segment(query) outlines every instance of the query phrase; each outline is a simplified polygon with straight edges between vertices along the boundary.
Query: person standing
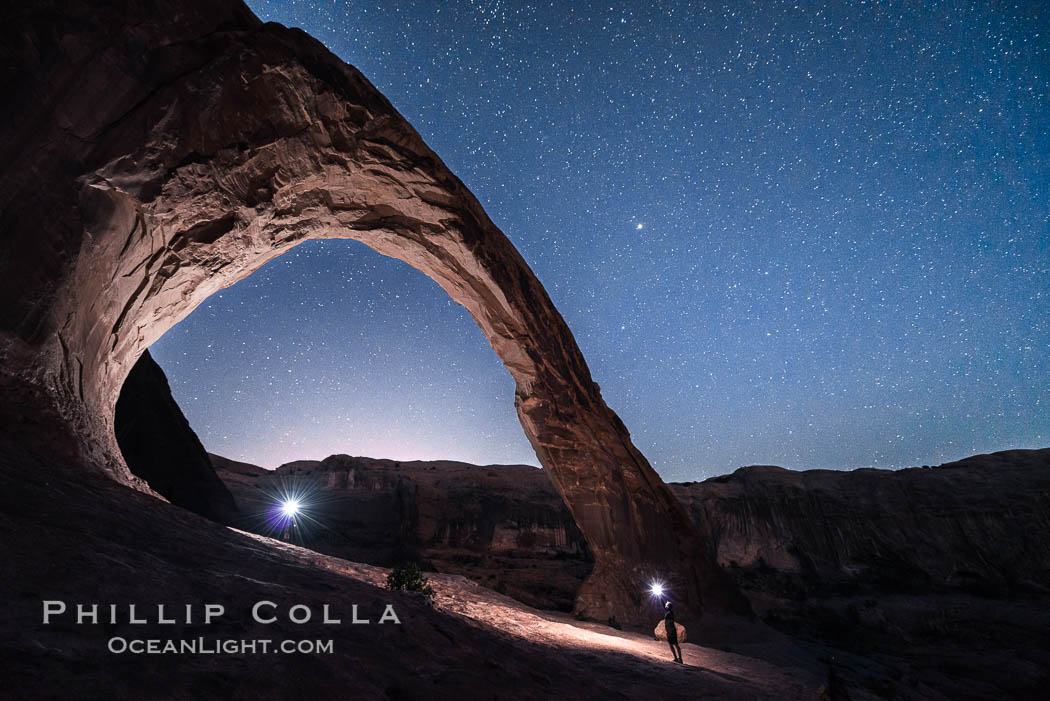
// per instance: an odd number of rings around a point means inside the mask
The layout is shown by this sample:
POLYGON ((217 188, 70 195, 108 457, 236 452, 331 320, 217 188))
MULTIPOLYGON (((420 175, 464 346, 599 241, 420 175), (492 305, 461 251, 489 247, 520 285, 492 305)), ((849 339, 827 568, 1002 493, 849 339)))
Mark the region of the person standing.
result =
POLYGON ((669 601, 665 603, 665 610, 664 621, 666 634, 675 662, 679 663, 683 662, 681 649, 678 641, 676 621, 672 603, 669 601))

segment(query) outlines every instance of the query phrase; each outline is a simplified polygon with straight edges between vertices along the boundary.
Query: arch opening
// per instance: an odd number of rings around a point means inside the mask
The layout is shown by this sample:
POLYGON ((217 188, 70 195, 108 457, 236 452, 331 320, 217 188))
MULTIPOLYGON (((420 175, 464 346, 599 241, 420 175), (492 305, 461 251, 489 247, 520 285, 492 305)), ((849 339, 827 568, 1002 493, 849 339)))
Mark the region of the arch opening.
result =
POLYGON ((173 395, 209 452, 270 469, 295 460, 320 460, 335 453, 403 461, 451 460, 475 464, 539 464, 513 409, 514 383, 469 316, 427 277, 356 242, 341 239, 306 241, 239 282, 213 295, 149 347, 150 354, 167 375, 173 395))

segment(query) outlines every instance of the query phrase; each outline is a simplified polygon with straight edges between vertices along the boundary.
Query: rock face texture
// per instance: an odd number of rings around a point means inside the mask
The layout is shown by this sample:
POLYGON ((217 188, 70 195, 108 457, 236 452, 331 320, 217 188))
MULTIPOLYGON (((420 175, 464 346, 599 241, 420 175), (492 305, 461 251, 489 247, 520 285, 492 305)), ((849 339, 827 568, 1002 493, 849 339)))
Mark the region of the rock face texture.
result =
POLYGON ((695 483, 670 485, 692 516, 705 541, 714 546, 720 566, 730 569, 747 590, 763 590, 775 581, 782 592, 799 591, 811 596, 864 591, 909 592, 955 591, 996 597, 1050 593, 1050 449, 1009 451, 973 457, 940 466, 896 470, 863 469, 851 471, 813 470, 801 472, 762 466, 742 468, 731 475, 695 483))
POLYGON ((153 490, 166 498, 172 503, 222 523, 236 523, 239 515, 232 495, 213 468, 210 458, 173 398, 165 375, 147 351, 139 358, 124 384, 115 411, 115 435, 130 472, 146 481, 153 490))
POLYGON ((928 698, 940 693, 949 698, 1042 698, 1050 681, 1050 525, 1050 449, 1007 451, 974 457, 933 468, 797 472, 775 467, 750 467, 699 483, 670 485, 690 512, 703 540, 715 546, 718 561, 745 592, 759 617, 782 631, 864 656, 865 663, 838 668, 839 680, 890 699, 911 689, 928 698))
POLYGON ((420 269, 469 310, 516 382, 516 406, 525 433, 591 547, 596 566, 576 599, 579 614, 641 624, 644 581, 655 574, 677 586, 684 609, 746 609, 747 604, 698 539, 687 514, 633 444, 623 423, 606 405, 569 330, 525 262, 468 191, 365 77, 302 32, 262 23, 238 0, 119 1, 106 2, 42 2, 20 7, 0 27, 5 109, 0 117, 0 301, 0 390, 4 397, 0 425, 42 456, 79 458, 68 465, 97 466, 116 480, 142 486, 125 467, 114 437, 114 410, 123 379, 146 348, 205 299, 308 238, 349 237, 420 269))
POLYGON ((275 527, 268 517, 277 494, 290 490, 303 493, 306 518, 298 539, 305 547, 356 562, 391 567, 405 562, 422 561, 425 569, 464 576, 525 603, 542 609, 571 610, 577 591, 594 564, 588 547, 559 494, 542 470, 522 465, 478 466, 448 461, 404 462, 338 455, 319 461, 297 461, 273 471, 211 455, 218 474, 235 495, 243 513, 236 527, 271 536, 275 527), (310 528, 314 520, 324 528, 310 528))

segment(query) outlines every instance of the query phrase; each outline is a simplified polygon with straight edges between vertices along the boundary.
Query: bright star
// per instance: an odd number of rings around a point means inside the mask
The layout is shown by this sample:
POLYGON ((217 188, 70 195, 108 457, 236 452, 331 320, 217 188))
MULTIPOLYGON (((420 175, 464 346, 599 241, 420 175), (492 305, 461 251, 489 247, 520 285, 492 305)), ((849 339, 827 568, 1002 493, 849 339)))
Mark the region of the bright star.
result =
POLYGON ((642 223, 638 223, 636 226, 636 230, 641 230, 644 228, 644 224, 642 223))

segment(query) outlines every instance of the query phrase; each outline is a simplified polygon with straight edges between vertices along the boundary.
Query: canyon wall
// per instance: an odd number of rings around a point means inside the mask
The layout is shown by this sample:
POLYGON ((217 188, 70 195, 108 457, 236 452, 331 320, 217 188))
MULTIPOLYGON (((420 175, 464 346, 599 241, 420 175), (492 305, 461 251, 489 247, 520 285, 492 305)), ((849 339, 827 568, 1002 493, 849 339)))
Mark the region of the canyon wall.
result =
MULTIPOLYGON (((845 664, 839 671, 849 685, 888 699, 913 693, 923 698, 1042 698, 1050 681, 1050 648, 1045 631, 1050 629, 1050 449, 1004 451, 937 466, 897 470, 793 471, 775 467, 746 467, 729 475, 695 483, 670 485, 691 514, 703 540, 714 547, 718 562, 747 595, 757 615, 782 632, 857 655, 864 662, 845 664)), ((844 660, 842 651, 831 658, 844 660)))
POLYGON ((867 591, 900 592, 956 591, 995 596, 1050 593, 1050 449, 1007 451, 973 457, 935 467, 919 467, 894 471, 873 469, 792 471, 777 467, 754 466, 702 482, 671 485, 672 490, 685 505, 706 542, 714 546, 718 561, 754 596, 773 588, 785 596, 850 594, 867 591))
POLYGON ((288 493, 304 494, 300 533, 289 537, 315 550, 350 560, 391 567, 407 562, 421 562, 424 569, 462 575, 534 607, 571 611, 577 591, 594 563, 585 540, 555 489, 541 469, 522 465, 478 466, 449 461, 393 461, 334 454, 322 461, 297 461, 271 471, 212 455, 212 463, 235 495, 242 512, 238 527, 264 534, 275 530, 269 516, 276 495, 288 493))

